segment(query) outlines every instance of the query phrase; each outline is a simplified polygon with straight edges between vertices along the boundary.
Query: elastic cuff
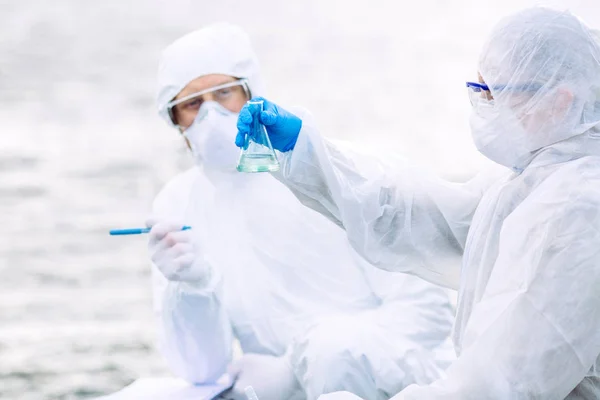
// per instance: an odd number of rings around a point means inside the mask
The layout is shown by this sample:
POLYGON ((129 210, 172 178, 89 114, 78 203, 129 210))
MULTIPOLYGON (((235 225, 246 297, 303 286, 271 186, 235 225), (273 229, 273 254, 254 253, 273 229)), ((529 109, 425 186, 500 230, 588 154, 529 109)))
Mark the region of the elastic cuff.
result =
POLYGON ((210 295, 214 294, 219 290, 221 282, 220 274, 216 273, 212 267, 208 266, 207 268, 208 270, 206 274, 207 275, 205 279, 194 281, 180 281, 179 286, 180 290, 185 293, 204 295, 210 295))

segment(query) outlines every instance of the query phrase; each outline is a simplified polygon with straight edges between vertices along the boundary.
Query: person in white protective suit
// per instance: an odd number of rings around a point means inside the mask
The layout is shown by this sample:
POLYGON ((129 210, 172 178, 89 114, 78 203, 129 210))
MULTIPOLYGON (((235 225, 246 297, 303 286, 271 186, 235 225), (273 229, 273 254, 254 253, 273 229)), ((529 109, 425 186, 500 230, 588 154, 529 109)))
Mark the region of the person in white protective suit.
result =
POLYGON ((227 399, 245 399, 244 388, 251 384, 261 400, 315 399, 321 394, 344 389, 369 399, 385 399, 411 383, 425 384, 439 378, 453 356, 449 335, 453 317, 446 289, 404 274, 392 274, 375 269, 353 253, 342 231, 317 213, 302 206, 289 191, 269 174, 246 174, 235 171, 239 151, 233 142, 238 113, 250 96, 263 93, 258 64, 246 34, 239 28, 222 22, 185 35, 167 47, 162 56, 158 74, 158 113, 182 132, 198 165, 171 180, 155 199, 148 250, 154 263, 155 305, 159 323, 159 348, 173 373, 193 383, 217 381, 232 361, 232 341, 237 338, 245 355, 228 367, 237 380, 227 399), (191 230, 180 230, 186 224, 191 230))
MULTIPOLYGON (((407 272, 460 291, 453 337, 458 358, 446 371, 446 376, 429 385, 411 385, 392 399, 512 399, 600 399, 600 47, 597 35, 572 14, 545 8, 532 8, 503 19, 493 30, 481 54, 479 65, 480 81, 468 83, 473 109, 471 119, 472 136, 478 149, 506 171, 484 173, 466 184, 450 184, 410 166, 391 168, 379 165, 380 174, 367 180, 353 158, 320 135, 308 114, 285 115, 275 104, 266 104, 266 115, 257 116, 268 126, 283 127, 285 118, 300 118, 301 131, 271 130, 274 143, 282 142, 278 135, 296 145, 281 157, 282 168, 278 176, 300 199, 344 228, 353 247, 374 265, 385 270, 407 272)), ((247 123, 254 118, 245 107, 240 113, 236 143, 247 134, 247 123)), ((359 398, 346 392, 321 396, 326 400, 347 400, 359 398)))

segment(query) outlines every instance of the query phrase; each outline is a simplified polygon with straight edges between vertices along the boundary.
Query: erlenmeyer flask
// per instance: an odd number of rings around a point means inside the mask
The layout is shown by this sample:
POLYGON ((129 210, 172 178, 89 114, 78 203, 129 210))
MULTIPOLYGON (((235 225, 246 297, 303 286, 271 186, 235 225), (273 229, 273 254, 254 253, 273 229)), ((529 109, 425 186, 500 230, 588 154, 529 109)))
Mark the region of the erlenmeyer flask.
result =
POLYGON ((237 166, 237 170, 241 172, 273 172, 279 170, 279 163, 277 159, 266 130, 264 126, 259 121, 259 116, 263 109, 264 104, 262 100, 256 101, 248 101, 249 110, 253 116, 253 120, 251 128, 251 133, 246 136, 246 141, 242 150, 237 166))

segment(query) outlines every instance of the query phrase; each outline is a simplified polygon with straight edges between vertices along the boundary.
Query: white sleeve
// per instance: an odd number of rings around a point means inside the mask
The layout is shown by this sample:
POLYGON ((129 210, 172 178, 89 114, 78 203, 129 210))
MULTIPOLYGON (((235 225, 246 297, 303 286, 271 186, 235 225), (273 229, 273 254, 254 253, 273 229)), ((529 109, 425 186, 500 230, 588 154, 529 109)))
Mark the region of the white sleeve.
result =
POLYGON ((392 400, 411 399, 550 399, 562 400, 581 383, 594 366, 600 352, 600 297, 597 292, 600 285, 600 213, 598 209, 599 196, 593 200, 569 199, 569 204, 558 204, 553 196, 547 196, 549 203, 536 202, 521 210, 509 224, 506 220, 500 238, 499 254, 482 298, 474 307, 464 335, 463 344, 464 350, 456 362, 448 369, 446 378, 428 386, 411 386, 396 396, 392 400))
POLYGON ((288 186, 302 203, 324 215, 345 229, 350 243, 357 252, 376 267, 391 271, 406 272, 417 275, 431 282, 453 288, 458 288, 461 257, 473 214, 486 187, 491 183, 491 179, 476 179, 474 183, 458 184, 447 182, 405 162, 389 167, 373 158, 342 151, 320 135, 308 113, 303 114, 303 125, 294 150, 280 155, 282 169, 274 176, 288 186))
MULTIPOLYGON (((223 374, 232 356, 232 329, 225 309, 221 303, 221 275, 215 272, 207 286, 197 287, 190 283, 169 281, 161 274, 157 267, 153 265, 153 290, 155 315, 158 327, 158 347, 173 373, 189 382, 198 383, 213 382, 223 374)), ((186 206, 185 202, 190 200, 188 195, 182 195, 190 192, 188 185, 194 184, 188 179, 175 179, 155 199, 153 211, 155 216, 180 220, 194 226, 194 221, 185 221, 185 215, 181 215, 186 206)))

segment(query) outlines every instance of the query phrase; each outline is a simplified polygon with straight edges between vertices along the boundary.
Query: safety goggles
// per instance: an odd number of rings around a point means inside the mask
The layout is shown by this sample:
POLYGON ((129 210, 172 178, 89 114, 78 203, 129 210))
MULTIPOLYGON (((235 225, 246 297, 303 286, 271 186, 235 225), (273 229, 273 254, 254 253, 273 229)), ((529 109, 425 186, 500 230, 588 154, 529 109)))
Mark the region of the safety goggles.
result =
POLYGON ((477 105, 482 101, 491 102, 493 98, 489 87, 485 84, 474 82, 466 82, 466 86, 468 91, 468 94, 471 105, 475 107, 477 105))
POLYGON ((211 100, 219 103, 224 106, 235 95, 237 86, 243 89, 245 95, 249 100, 250 96, 250 92, 247 80, 245 78, 219 85, 197 92, 167 103, 167 110, 171 120, 175 125, 174 107, 178 106, 198 110, 203 102, 206 101, 206 96, 210 94, 211 96, 211 100))
MULTIPOLYGON (((476 82, 466 82, 466 85, 470 102, 472 106, 475 106, 483 101, 489 103, 493 102, 494 98, 488 85, 476 82)), ((537 92, 542 89, 542 85, 535 83, 526 83, 528 84, 514 85, 499 85, 493 86, 494 92, 507 91, 513 92, 514 96, 522 94, 525 95, 537 92)))

